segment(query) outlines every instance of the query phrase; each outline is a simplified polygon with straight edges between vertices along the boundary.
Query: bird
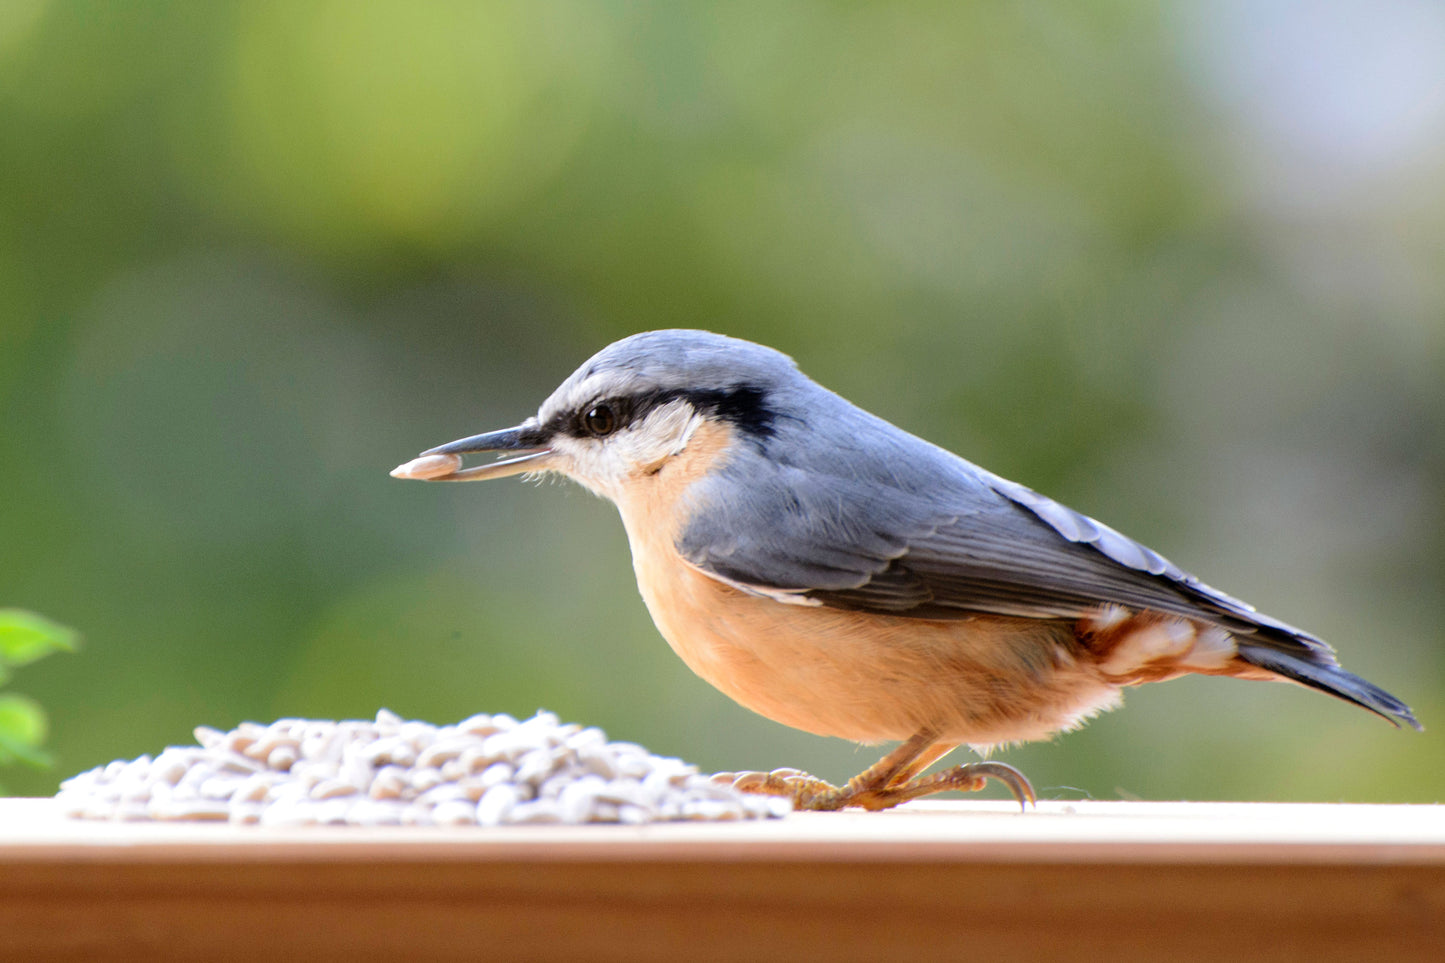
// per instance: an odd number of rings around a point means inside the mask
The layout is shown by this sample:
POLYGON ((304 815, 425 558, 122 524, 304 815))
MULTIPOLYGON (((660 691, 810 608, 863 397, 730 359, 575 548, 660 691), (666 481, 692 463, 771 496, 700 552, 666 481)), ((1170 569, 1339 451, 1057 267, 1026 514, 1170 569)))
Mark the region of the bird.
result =
POLYGON ((1052 737, 1120 704, 1124 688, 1194 674, 1300 683, 1420 731, 1409 705, 1343 667, 1327 643, 1204 583, 1157 552, 1100 522, 892 425, 808 378, 788 355, 763 345, 706 331, 673 329, 641 332, 610 344, 581 365, 522 423, 437 446, 392 471, 393 477, 454 482, 559 473, 616 504, 625 528, 640 594, 660 634, 693 672, 743 706, 788 727, 865 744, 900 743, 877 763, 840 786, 793 768, 719 775, 740 790, 789 797, 800 810, 886 809, 939 791, 980 789, 990 778, 1003 784, 1024 808, 1037 797, 1023 773, 986 755, 996 747, 1052 737), (962 744, 986 757, 925 776, 925 769, 962 744), (501 460, 463 468, 469 454, 500 455, 501 460))

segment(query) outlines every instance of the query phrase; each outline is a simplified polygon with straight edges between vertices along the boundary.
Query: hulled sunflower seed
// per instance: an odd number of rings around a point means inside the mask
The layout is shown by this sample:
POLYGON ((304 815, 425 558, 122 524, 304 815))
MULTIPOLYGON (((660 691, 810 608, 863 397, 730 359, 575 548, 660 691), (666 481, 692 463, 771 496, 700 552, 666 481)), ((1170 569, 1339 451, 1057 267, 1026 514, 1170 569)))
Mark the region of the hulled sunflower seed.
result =
POLYGON ((441 728, 381 710, 373 721, 282 719, 268 725, 247 722, 228 732, 202 726, 195 730, 198 745, 168 747, 157 756, 115 761, 65 780, 56 799, 67 816, 92 819, 229 820, 232 824, 269 826, 314 825, 492 826, 516 823, 642 823, 660 820, 722 820, 779 817, 792 808, 787 798, 746 796, 675 758, 653 756, 636 743, 610 743, 601 729, 564 723, 547 711, 521 721, 507 714, 480 714, 441 728))

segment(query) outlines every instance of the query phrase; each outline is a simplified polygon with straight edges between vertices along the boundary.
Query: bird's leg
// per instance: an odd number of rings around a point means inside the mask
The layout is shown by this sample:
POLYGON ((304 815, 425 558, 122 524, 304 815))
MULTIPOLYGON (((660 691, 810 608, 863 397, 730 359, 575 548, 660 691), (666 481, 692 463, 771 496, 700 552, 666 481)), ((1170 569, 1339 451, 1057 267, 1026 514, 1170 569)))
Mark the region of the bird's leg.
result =
POLYGON ((980 789, 990 777, 1004 783, 1022 806, 1035 801, 1035 795, 1027 779, 1017 770, 1002 763, 984 762, 961 765, 930 776, 918 774, 955 747, 949 743, 938 743, 932 731, 924 730, 903 743, 841 788, 795 769, 781 769, 768 773, 720 774, 714 778, 745 792, 792 797, 797 810, 832 811, 852 806, 873 810, 887 809, 915 798, 949 790, 972 791, 980 789))

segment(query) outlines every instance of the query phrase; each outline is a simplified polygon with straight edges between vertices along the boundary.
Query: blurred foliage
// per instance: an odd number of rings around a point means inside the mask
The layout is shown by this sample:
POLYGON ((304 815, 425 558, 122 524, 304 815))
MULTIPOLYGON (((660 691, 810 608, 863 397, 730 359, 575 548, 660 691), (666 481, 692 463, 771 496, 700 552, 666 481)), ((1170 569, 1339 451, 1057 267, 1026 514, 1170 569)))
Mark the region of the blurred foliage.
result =
MULTIPOLYGON (((615 337, 658 326, 701 326, 778 346, 814 377, 888 419, 1138 536, 1206 579, 1338 644, 1344 664, 1409 700, 1428 727, 1445 717, 1445 322, 1445 10, 1427 0, 1348 2, 897 4, 146 2, 8 0, 0 20, 0 599, 63 616, 86 631, 88 656, 29 668, 25 688, 51 709, 60 775, 189 739, 190 728, 288 716, 369 716, 380 706, 443 723, 477 711, 553 711, 716 770, 793 765, 845 779, 877 753, 791 731, 746 713, 690 675, 656 635, 638 598, 612 509, 568 485, 429 486, 394 482, 386 471, 423 447, 520 420, 581 360, 615 337)), ((1300 689, 1191 678, 1130 692, 1128 708, 1053 742, 1007 752, 1046 795, 1431 801, 1445 794, 1436 736, 1395 733, 1366 714, 1300 689)), ((57 775, 19 772, 12 789, 52 793, 57 775)))
MULTIPOLYGON (((19 609, 0 609, 0 687, 8 682, 14 669, 27 665, 57 651, 74 651, 79 640, 75 632, 36 614, 19 609)), ((49 766, 52 759, 40 748, 47 734, 48 724, 44 711, 35 701, 20 694, 6 692, 0 694, 0 766, 21 762, 37 767, 49 766)))

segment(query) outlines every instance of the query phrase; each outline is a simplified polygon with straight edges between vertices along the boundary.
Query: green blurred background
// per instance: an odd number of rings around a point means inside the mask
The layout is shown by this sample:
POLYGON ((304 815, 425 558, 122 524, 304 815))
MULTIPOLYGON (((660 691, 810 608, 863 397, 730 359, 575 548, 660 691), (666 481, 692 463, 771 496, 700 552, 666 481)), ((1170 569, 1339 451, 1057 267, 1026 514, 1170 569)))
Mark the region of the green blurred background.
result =
POLYGON ((76 770, 190 740, 190 727, 279 717, 367 717, 380 706, 433 721, 542 707, 713 770, 791 765, 846 779, 879 752, 794 732, 747 713, 691 675, 656 634, 638 597, 614 509, 571 484, 422 485, 386 475, 423 447, 521 420, 581 359, 639 329, 693 325, 758 340, 792 354, 810 375, 884 417, 1137 536, 1210 582, 1333 641, 1347 666, 1409 700, 1432 731, 1420 737, 1305 689, 1199 678, 1146 687, 1081 732, 1005 753, 1049 797, 1438 801, 1445 792, 1445 602, 1445 7, 1433 2, 1015 3, 81 3, 5 0, 0 28, 0 605, 28 607, 81 630, 85 649, 22 670, 13 685, 50 709, 56 771, 5 771, 9 790, 42 795, 76 770))

